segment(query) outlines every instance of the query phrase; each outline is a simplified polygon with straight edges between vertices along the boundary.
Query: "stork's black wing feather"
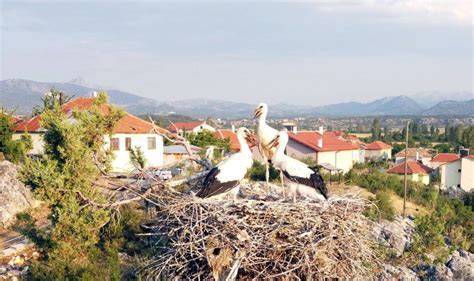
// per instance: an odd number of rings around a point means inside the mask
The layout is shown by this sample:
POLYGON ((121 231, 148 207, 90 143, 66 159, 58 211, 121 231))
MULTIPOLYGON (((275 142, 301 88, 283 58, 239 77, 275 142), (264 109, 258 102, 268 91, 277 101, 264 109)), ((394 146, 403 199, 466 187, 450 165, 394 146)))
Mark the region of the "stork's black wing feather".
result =
POLYGON ((229 191, 233 188, 238 185, 239 181, 220 182, 217 178, 217 176, 220 172, 218 168, 214 167, 215 168, 211 169, 204 180, 202 189, 195 195, 199 197, 205 198, 213 196, 224 193, 229 191))
POLYGON ((288 179, 294 182, 311 187, 312 187, 320 191, 323 196, 324 196, 326 200, 328 197, 328 191, 321 175, 316 170, 312 169, 314 171, 310 176, 310 178, 306 178, 298 177, 290 175, 287 171, 284 170, 283 173, 288 179))

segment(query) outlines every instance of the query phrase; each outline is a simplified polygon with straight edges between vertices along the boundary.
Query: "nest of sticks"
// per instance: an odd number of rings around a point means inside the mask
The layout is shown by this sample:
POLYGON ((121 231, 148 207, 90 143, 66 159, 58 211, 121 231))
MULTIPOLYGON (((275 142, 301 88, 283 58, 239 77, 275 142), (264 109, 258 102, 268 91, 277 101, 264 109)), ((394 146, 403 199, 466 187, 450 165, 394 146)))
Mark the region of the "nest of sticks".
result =
POLYGON ((157 237, 155 246, 159 253, 148 260, 140 270, 140 274, 147 279, 213 279, 218 280, 278 278, 276 279, 368 278, 380 263, 374 253, 376 243, 370 232, 372 224, 362 213, 368 202, 358 198, 332 198, 328 202, 300 201, 295 203, 269 191, 262 192, 262 188, 248 187, 244 188, 245 198, 236 202, 229 200, 200 199, 190 195, 169 195, 161 201, 166 203, 158 212, 155 220, 148 224, 149 234, 157 237))

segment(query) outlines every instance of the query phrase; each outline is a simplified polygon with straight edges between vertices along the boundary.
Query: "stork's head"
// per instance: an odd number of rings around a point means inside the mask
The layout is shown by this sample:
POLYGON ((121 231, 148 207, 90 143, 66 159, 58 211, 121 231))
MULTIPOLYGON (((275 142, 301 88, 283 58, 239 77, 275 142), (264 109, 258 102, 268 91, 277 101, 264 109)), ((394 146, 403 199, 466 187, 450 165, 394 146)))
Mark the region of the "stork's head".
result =
POLYGON ((287 144, 289 139, 288 133, 285 131, 280 131, 272 141, 268 144, 269 148, 275 148, 286 147, 287 144))
POLYGON ((268 111, 268 107, 266 103, 260 103, 257 107, 254 112, 254 118, 258 118, 263 115, 267 115, 266 114, 268 111))
POLYGON ((256 139, 252 132, 248 129, 244 127, 240 127, 237 131, 237 135, 242 137, 248 142, 253 143, 255 140, 256 139))

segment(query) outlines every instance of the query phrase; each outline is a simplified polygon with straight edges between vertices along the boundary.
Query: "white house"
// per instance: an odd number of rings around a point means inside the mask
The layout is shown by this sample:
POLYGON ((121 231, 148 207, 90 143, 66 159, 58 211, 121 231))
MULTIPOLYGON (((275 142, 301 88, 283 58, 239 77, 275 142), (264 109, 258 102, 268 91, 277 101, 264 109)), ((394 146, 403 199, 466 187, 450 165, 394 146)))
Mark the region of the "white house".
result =
MULTIPOLYGON (((429 164, 433 156, 429 150, 428 149, 420 148, 408 148, 407 153, 407 160, 410 161, 421 161, 423 165, 429 166, 429 164)), ((405 149, 404 149, 396 154, 395 155, 395 163, 398 164, 405 162, 405 149)))
POLYGON ((440 153, 436 155, 430 160, 428 167, 429 166, 434 169, 436 169, 441 165, 450 162, 454 161, 460 158, 461 157, 457 154, 453 153, 440 153))
MULTIPOLYGON (((431 181, 431 177, 432 169, 418 161, 408 160, 406 164, 407 170, 407 179, 415 182, 419 182, 424 184, 429 185, 431 181)), ((405 172, 405 162, 403 162, 385 171, 390 174, 394 174, 398 176, 403 179, 405 172)))
POLYGON ((375 141, 371 143, 370 143, 365 146, 365 158, 369 160, 376 161, 381 161, 390 159, 392 156, 392 146, 389 145, 381 141, 375 141))
POLYGON ((179 122, 172 124, 169 125, 167 129, 175 134, 177 131, 182 132, 189 132, 196 133, 200 132, 204 130, 207 130, 211 132, 215 132, 215 128, 209 125, 204 121, 198 121, 194 122, 179 122))
POLYGON ((338 132, 323 132, 322 128, 318 131, 309 131, 289 132, 289 141, 286 150, 287 155, 302 160, 311 160, 316 164, 329 164, 338 169, 347 172, 353 167, 354 163, 360 163, 364 162, 364 157, 363 150, 358 146, 342 138, 338 132))
POLYGON ((474 155, 468 155, 468 156, 444 163, 439 166, 439 171, 441 178, 441 188, 444 189, 451 187, 457 187, 461 188, 466 191, 470 191, 474 189, 474 155))
MULTIPOLYGON (((163 137, 154 132, 152 124, 130 114, 126 113, 124 117, 118 121, 111 136, 104 136, 105 140, 104 149, 111 149, 115 155, 112 165, 112 171, 117 172, 131 172, 134 168, 130 160, 130 150, 138 146, 143 152, 147 162, 148 167, 163 165, 163 137)), ((25 133, 29 134, 32 138, 33 144, 33 149, 27 154, 32 155, 37 155, 42 154, 44 145, 42 137, 45 131, 41 126, 41 116, 38 115, 26 121, 18 123, 15 128, 14 139, 18 139, 25 133)), ((62 110, 68 117, 71 122, 75 122, 72 114, 73 110, 86 110, 90 109, 94 102, 94 98, 82 98, 82 97, 70 101, 62 106, 62 110)), ((101 107, 102 114, 107 114, 110 106, 106 104, 101 107)), ((163 128, 158 128, 162 133, 167 132, 163 128)))

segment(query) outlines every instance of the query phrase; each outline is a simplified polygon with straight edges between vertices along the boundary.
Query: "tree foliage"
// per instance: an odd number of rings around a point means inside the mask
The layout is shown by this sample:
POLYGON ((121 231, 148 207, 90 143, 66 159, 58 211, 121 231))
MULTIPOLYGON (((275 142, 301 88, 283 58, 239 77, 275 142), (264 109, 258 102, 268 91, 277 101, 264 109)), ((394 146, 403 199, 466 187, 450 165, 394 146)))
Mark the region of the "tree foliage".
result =
POLYGON ((38 160, 27 160, 21 172, 22 180, 32 188, 40 199, 48 204, 51 210, 50 218, 52 226, 50 231, 37 230, 35 234, 37 245, 46 257, 33 267, 33 275, 38 279, 105 279, 113 275, 113 270, 108 262, 117 257, 113 249, 98 247, 101 229, 109 222, 110 214, 109 210, 97 206, 90 202, 105 203, 107 198, 93 186, 100 173, 98 162, 106 163, 109 156, 103 149, 104 136, 111 134, 115 123, 123 116, 123 112, 110 107, 108 114, 103 114, 101 108, 107 101, 106 93, 101 93, 90 110, 76 111, 72 114, 77 122, 70 122, 60 108, 59 104, 54 104, 53 109, 46 109, 41 115, 42 127, 46 130, 44 136, 44 155, 38 160))
POLYGON ((0 154, 2 154, 5 159, 10 161, 14 163, 17 163, 24 160, 28 151, 32 148, 32 144, 31 137, 26 134, 22 136, 20 140, 13 140, 14 125, 11 119, 10 114, 1 109, 0 112, 0 154))
POLYGON ((50 92, 44 95, 41 99, 42 105, 33 107, 33 116, 35 116, 39 115, 48 110, 53 110, 55 107, 60 106, 71 100, 71 97, 62 92, 58 91, 57 91, 53 88, 51 88, 50 92))

